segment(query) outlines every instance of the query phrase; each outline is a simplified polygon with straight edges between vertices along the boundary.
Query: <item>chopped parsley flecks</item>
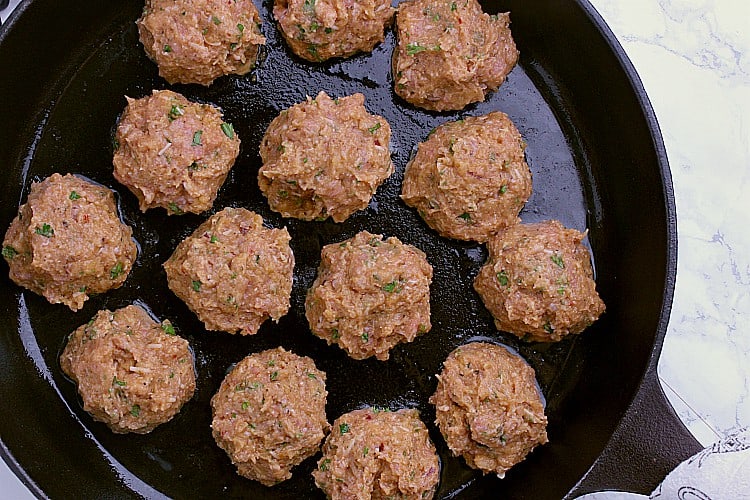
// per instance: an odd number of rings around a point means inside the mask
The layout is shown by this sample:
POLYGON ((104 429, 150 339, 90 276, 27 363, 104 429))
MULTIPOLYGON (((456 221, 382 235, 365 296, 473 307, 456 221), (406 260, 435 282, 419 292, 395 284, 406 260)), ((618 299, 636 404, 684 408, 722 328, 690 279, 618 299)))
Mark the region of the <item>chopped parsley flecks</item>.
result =
POLYGON ((427 47, 422 46, 418 43, 411 43, 406 45, 406 51, 407 55, 411 56, 416 54, 420 52, 428 50, 427 47))
POLYGON ((350 427, 349 424, 345 423, 343 423, 339 425, 339 430, 342 435, 347 433, 350 431, 350 427))
POLYGON ((552 262, 553 262, 559 267, 562 269, 566 268, 565 267, 564 261, 561 255, 559 254, 553 254, 551 257, 552 262))
POLYGON ((168 202, 168 207, 171 212, 175 214, 180 215, 184 213, 182 209, 175 203, 174 202, 170 202, 169 204, 168 202))
POLYGON ((401 281, 399 280, 394 280, 382 286, 382 290, 388 293, 399 292, 401 291, 401 281))
POLYGON ((130 414, 134 417, 139 417, 140 413, 140 406, 136 404, 133 404, 130 410, 130 414))
POLYGON ((168 114, 169 120, 172 121, 184 115, 184 109, 179 105, 172 105, 168 114))
POLYGON ((368 128, 368 132, 372 134, 374 134, 377 130, 381 128, 381 123, 379 122, 374 125, 368 128))
POLYGON ((120 276, 121 276, 124 271, 124 267, 122 262, 117 262, 112 268, 110 271, 110 277, 112 280, 116 279, 120 276))
POLYGON ((507 275, 505 270, 502 270, 496 274, 497 278, 501 286, 506 287, 510 285, 510 281, 508 276, 507 275))
POLYGON ((51 238, 54 234, 54 230, 49 224, 45 223, 40 227, 36 227, 35 229, 35 233, 44 237, 51 238))
POLYGON ((18 256, 18 251, 13 247, 9 245, 7 245, 2 247, 2 256, 7 259, 9 260, 13 259, 17 254, 18 256))
POLYGON ((172 49, 170 45, 166 44, 165 44, 163 48, 163 52, 168 53, 172 52, 172 49))
POLYGON ((196 292, 200 292, 202 284, 202 282, 198 280, 193 280, 191 284, 192 285, 192 289, 196 292))
POLYGON ((194 132, 192 141, 192 145, 195 146, 201 146, 202 144, 202 135, 203 131, 202 130, 198 130, 194 132))
POLYGON ((176 335, 176 332, 174 328, 170 322, 166 321, 161 324, 161 326, 162 330, 168 335, 172 336, 176 335))
POLYGON ((79 194, 74 190, 70 192, 69 197, 70 200, 77 200, 81 198, 80 194, 79 194))

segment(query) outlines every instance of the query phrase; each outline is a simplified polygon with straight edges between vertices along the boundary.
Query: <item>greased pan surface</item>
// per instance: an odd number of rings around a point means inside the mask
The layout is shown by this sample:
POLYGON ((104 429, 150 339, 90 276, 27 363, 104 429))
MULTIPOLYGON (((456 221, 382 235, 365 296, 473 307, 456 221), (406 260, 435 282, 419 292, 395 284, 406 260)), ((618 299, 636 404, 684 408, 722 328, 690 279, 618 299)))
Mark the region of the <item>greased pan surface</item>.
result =
MULTIPOLYGON (((484 1, 485 12, 510 11, 514 36, 521 52, 521 61, 498 92, 458 113, 431 113, 415 109, 393 95, 390 68, 393 34, 371 54, 316 66, 292 57, 272 22, 270 0, 259 6, 268 43, 258 69, 243 77, 223 77, 210 87, 166 85, 138 42, 136 25, 143 2, 29 0, 0 32, 0 166, 0 230, 5 231, 32 183, 55 172, 80 174, 116 190, 123 219, 133 227, 141 253, 124 287, 91 299, 77 314, 13 285, 2 264, 0 295, 0 427, 3 455, 38 495, 54 498, 159 498, 320 498, 310 476, 317 456, 296 467, 292 479, 270 489, 240 477, 211 437, 209 401, 230 366, 250 353, 279 345, 311 358, 328 374, 328 420, 365 405, 419 408, 443 463, 438 498, 559 498, 568 494, 596 461, 634 397, 643 376, 653 372, 666 325, 675 273, 674 208, 666 158, 648 104, 591 7, 576 1, 484 1), (487 253, 483 246, 442 239, 398 199, 404 168, 415 147, 437 124, 466 115, 479 115, 493 110, 506 111, 527 141, 527 159, 533 174, 533 194, 521 215, 525 223, 555 217, 571 228, 588 229, 600 293, 609 309, 585 334, 554 344, 526 344, 496 330, 471 284, 487 253), (112 178, 112 135, 127 96, 141 97, 168 87, 191 99, 220 106, 242 140, 241 154, 219 194, 212 213, 228 205, 258 211, 271 227, 289 227, 296 263, 291 312, 277 324, 266 323, 257 335, 248 337, 206 331, 191 312, 168 290, 162 266, 180 240, 192 232, 209 214, 168 217, 162 209, 139 213, 136 198, 112 178), (282 110, 321 90, 338 97, 361 91, 369 111, 386 117, 393 129, 391 147, 397 172, 382 185, 368 208, 340 224, 283 219, 269 209, 257 186, 258 145, 268 123, 282 110), (194 348, 198 378, 195 396, 175 419, 145 436, 115 435, 82 410, 74 385, 63 376, 57 360, 68 334, 103 308, 115 309, 134 302, 147 306, 159 319, 169 319, 194 348), (431 302, 433 329, 410 344, 395 347, 388 362, 355 360, 310 334, 304 316, 304 295, 315 276, 323 245, 349 238, 362 229, 395 237, 423 249, 434 268, 431 302), (534 367, 547 403, 549 442, 501 479, 481 477, 449 453, 434 424, 434 409, 427 403, 443 360, 456 346, 478 338, 515 348, 534 367)), ((662 471, 688 455, 679 449, 641 478, 644 493, 662 471)))

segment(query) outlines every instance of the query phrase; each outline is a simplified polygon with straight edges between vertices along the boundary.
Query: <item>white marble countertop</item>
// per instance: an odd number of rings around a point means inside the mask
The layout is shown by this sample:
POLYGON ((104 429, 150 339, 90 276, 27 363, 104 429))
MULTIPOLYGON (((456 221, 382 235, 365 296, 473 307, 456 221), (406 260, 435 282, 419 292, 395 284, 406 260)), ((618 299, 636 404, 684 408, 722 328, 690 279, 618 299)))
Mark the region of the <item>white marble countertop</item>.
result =
MULTIPOLYGON (((677 282, 671 318, 659 366, 659 377, 672 405, 695 437, 705 446, 750 424, 750 335, 744 330, 750 321, 750 203, 744 196, 750 189, 750 1, 741 0, 590 0, 616 35, 640 75, 656 113, 664 137, 672 173, 677 205, 679 246, 677 282)), ((28 499, 31 495, 0 460, 0 496, 4 499, 28 499)), ((11 9, 1 12, 3 22, 11 9)), ((21 0, 11 0, 11 7, 21 0)))

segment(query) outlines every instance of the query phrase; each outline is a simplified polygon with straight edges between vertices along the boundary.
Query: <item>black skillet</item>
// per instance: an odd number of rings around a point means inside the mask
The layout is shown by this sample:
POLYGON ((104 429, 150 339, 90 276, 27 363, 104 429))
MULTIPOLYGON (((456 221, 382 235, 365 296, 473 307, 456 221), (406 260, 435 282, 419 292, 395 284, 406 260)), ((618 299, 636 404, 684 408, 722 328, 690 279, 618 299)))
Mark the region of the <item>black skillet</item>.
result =
POLYGON ((278 324, 266 323, 257 336, 243 337, 207 331, 168 289, 161 265, 177 244, 206 217, 189 215, 169 218, 160 210, 140 214, 135 198, 111 177, 111 136, 126 96, 140 97, 167 86, 139 46, 135 24, 143 2, 26 0, 0 32, 0 230, 5 231, 32 183, 58 171, 80 174, 117 190, 123 217, 132 226, 142 252, 124 287, 93 299, 77 314, 20 289, 8 280, 5 263, 0 274, 0 434, 3 458, 37 496, 56 498, 218 498, 321 498, 311 479, 315 457, 296 467, 293 478, 271 489, 239 477, 211 437, 209 400, 230 365, 249 353, 280 345, 312 358, 328 375, 328 419, 367 404, 419 408, 440 454, 443 468, 437 497, 556 499, 608 488, 648 493, 666 472, 699 448, 667 405, 657 381, 656 366, 670 311, 676 268, 675 207, 667 159, 653 111, 631 64, 597 13, 584 0, 486 1, 486 12, 510 11, 521 60, 501 89, 486 101, 457 113, 434 114, 415 109, 393 96, 389 63, 393 34, 371 54, 315 67, 290 56, 271 21, 271 0, 259 5, 269 43, 259 68, 251 76, 222 78, 210 87, 173 86, 189 98, 220 105, 242 139, 241 154, 214 206, 244 206, 262 214, 271 227, 288 226, 297 262, 291 312, 278 324), (527 158, 534 175, 534 193, 521 216, 527 222, 555 217, 570 227, 589 230, 599 290, 608 307, 605 315, 582 335, 554 344, 526 344, 496 330, 470 284, 487 254, 482 246, 441 239, 398 199, 404 167, 414 147, 436 124, 465 115, 478 115, 496 109, 509 113, 528 143, 527 158), (268 123, 281 110, 322 89, 335 97, 362 91, 369 111, 384 115, 394 129, 392 144, 396 172, 379 190, 368 208, 341 224, 284 220, 270 210, 257 187, 258 143, 268 123), (147 305, 160 318, 170 318, 195 349, 199 389, 177 418, 146 436, 116 436, 83 412, 72 383, 62 375, 57 359, 67 334, 103 308, 116 309, 135 301, 147 305), (310 334, 303 315, 304 292, 314 279, 321 245, 345 239, 362 229, 394 236, 423 249, 436 270, 432 290, 433 330, 411 344, 395 348, 389 361, 354 361, 310 334), (518 350, 535 369, 547 403, 549 441, 501 479, 478 475, 450 454, 432 422, 435 413, 427 401, 444 358, 453 348, 476 338, 502 343, 518 350))

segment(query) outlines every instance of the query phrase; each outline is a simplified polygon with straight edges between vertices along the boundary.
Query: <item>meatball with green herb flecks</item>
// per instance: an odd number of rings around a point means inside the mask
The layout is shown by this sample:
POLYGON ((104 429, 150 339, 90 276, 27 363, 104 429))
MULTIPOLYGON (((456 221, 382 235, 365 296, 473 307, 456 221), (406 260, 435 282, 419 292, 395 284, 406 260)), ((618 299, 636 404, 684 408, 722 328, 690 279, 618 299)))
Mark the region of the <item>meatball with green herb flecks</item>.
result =
POLYGON ((312 359, 294 354, 280 347, 247 356, 234 366, 224 379, 218 391, 211 399, 213 436, 218 444, 229 456, 241 476, 272 486, 291 477, 291 468, 317 452, 329 427, 325 412, 326 396, 326 374, 317 369, 312 359))
POLYGON ((166 208, 168 215, 179 215, 187 212, 200 213, 211 208, 219 190, 239 153, 240 140, 231 124, 223 121, 221 112, 215 106, 190 102, 183 95, 165 90, 140 99, 127 99, 128 103, 119 122, 115 136, 114 177, 134 193, 138 199, 141 211, 157 207, 166 208))
POLYGON ((356 410, 342 415, 335 421, 323 447, 323 455, 313 473, 316 485, 332 500, 356 499, 361 500, 396 498, 406 500, 432 499, 440 477, 440 466, 437 454, 426 427, 415 409, 402 409, 395 411, 373 407, 356 410))
POLYGON ((413 246, 404 244, 395 237, 386 238, 363 231, 345 242, 328 244, 323 248, 317 277, 307 295, 305 303, 306 316, 312 332, 319 337, 342 348, 354 359, 363 359, 374 356, 380 360, 388 360, 391 347, 400 343, 411 342, 420 334, 426 333, 431 329, 430 312, 430 287, 433 270, 422 251, 413 246))
POLYGON ((364 105, 364 95, 357 94, 333 100, 323 91, 316 96, 282 111, 270 124, 261 142, 260 153, 263 163, 258 173, 258 184, 273 210, 284 216, 308 220, 326 220, 329 216, 336 222, 342 222, 355 212, 366 208, 379 185, 394 172, 389 149, 391 130, 385 118, 368 113, 364 105))
POLYGON ((498 345, 475 342, 457 348, 449 354, 439 375, 437 388, 430 401, 436 408, 436 422, 453 455, 463 456, 469 466, 485 473, 494 473, 502 478, 507 470, 523 460, 537 445, 545 444, 548 440, 546 430, 547 421, 541 396, 536 383, 534 370, 519 356, 498 345))
POLYGON ((483 101, 487 92, 496 90, 503 82, 517 62, 519 54, 509 28, 510 21, 508 13, 493 15, 485 14, 478 0, 409 0, 399 4, 396 20, 398 44, 394 51, 392 64, 396 94, 415 106, 435 111, 460 110, 470 103, 483 101))
POLYGON ((256 333, 263 322, 270 318, 277 321, 288 312, 293 281, 294 257, 289 245, 290 237, 286 229, 271 229, 264 227, 262 216, 242 208, 226 208, 211 217, 180 243, 164 265, 170 289, 187 304, 208 329, 251 335, 256 333))
POLYGON ((318 62, 337 57, 348 57, 360 52, 369 52, 385 38, 385 28, 391 23, 395 10, 391 6, 390 0, 275 0, 273 13, 291 50, 300 57, 312 62, 318 62))
POLYGON ((585 234, 573 229, 566 228, 558 221, 550 220, 544 222, 511 226, 492 237, 488 242, 489 258, 475 279, 474 286, 493 317, 496 327, 526 340, 545 342, 560 341, 565 335, 578 334, 595 321, 606 309, 596 290, 589 251, 582 243, 585 234))
POLYGON ((469 117, 440 125, 433 130, 425 141, 419 144, 415 155, 406 167, 401 197, 407 205, 414 207, 429 226, 445 237, 483 242, 490 238, 493 233, 519 221, 518 215, 532 192, 532 176, 524 156, 525 144, 518 130, 506 114, 497 111, 477 117, 469 117))
POLYGON ((266 42, 260 31, 261 20, 257 9, 251 0, 146 0, 143 12, 137 23, 141 42, 147 54, 159 66, 159 74, 170 83, 195 83, 208 86, 217 78, 229 74, 246 75, 254 66, 258 56, 259 47, 266 42))
POLYGON ((95 317, 72 333, 60 358, 62 370, 76 383, 83 402, 83 408, 97 420, 106 423, 114 433, 147 433, 173 418, 193 395, 195 388, 194 360, 187 341, 177 335, 169 320, 158 324, 142 307, 131 305, 113 312, 106 310, 99 311, 95 317))
POLYGON ((51 304, 62 303, 74 311, 80 310, 91 295, 102 293, 121 286, 129 274, 137 255, 137 248, 130 228, 120 220, 113 193, 110 189, 70 174, 63 176, 56 173, 40 182, 33 183, 26 203, 21 205, 4 238, 2 252, 10 268, 10 278, 19 285, 45 297, 51 304))

